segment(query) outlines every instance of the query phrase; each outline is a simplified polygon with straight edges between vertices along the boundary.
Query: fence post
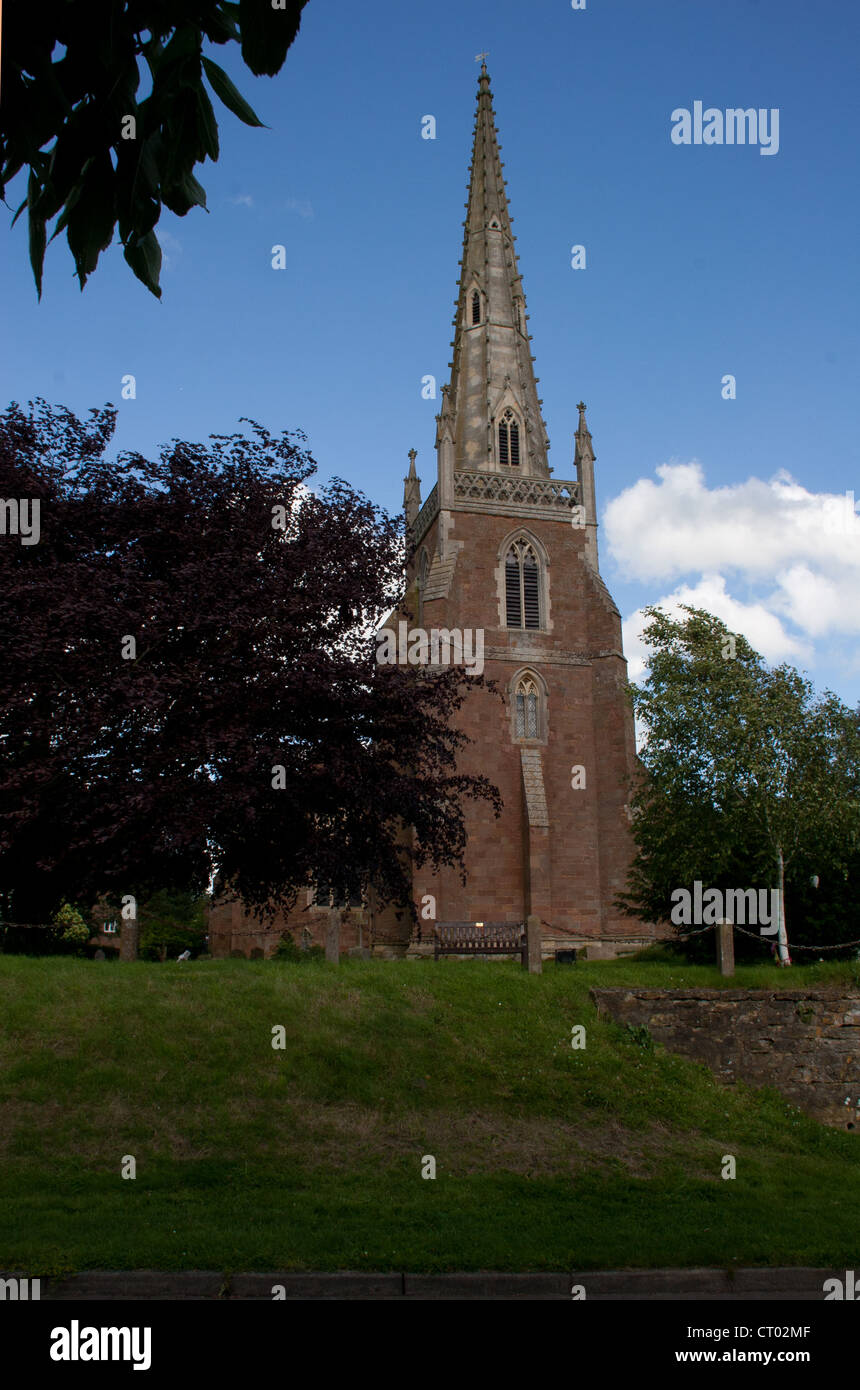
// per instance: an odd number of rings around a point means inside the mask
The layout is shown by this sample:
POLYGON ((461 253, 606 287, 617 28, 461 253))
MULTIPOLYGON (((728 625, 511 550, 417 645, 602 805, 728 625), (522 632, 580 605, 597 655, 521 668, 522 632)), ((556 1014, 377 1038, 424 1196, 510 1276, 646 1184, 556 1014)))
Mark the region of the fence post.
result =
POLYGON ((533 914, 527 917, 526 930, 526 948, 523 954, 523 965, 530 974, 542 974, 541 937, 541 929, 540 918, 533 914))
POLYGON ((134 961, 138 959, 139 951, 139 927, 137 915, 137 905, 135 900, 132 917, 127 918, 121 915, 120 924, 120 944, 119 957, 120 961, 134 961))
POLYGON ((723 977, 733 977, 735 972, 734 961, 733 924, 724 920, 717 922, 716 933, 717 964, 723 977))
POLYGON ((341 916, 339 908, 333 907, 329 909, 328 926, 326 935, 325 954, 326 960, 336 965, 339 964, 340 948, 340 936, 341 916))

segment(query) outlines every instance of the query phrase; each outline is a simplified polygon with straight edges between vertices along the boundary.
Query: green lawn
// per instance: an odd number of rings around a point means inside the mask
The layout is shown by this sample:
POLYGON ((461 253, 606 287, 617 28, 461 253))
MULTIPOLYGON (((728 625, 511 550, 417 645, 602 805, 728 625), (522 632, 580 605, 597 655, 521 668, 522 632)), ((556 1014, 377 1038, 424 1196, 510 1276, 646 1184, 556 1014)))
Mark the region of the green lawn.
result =
POLYGON ((0 1265, 39 1275, 86 1268, 319 1269, 537 1269, 774 1264, 855 1268, 860 1251, 860 1146, 854 1134, 827 1129, 793 1109, 773 1091, 724 1090, 702 1066, 639 1045, 614 1024, 598 1020, 587 992, 594 985, 796 987, 860 982, 856 965, 740 968, 734 981, 722 982, 714 969, 649 962, 610 962, 548 968, 531 978, 516 963, 442 961, 277 963, 232 961, 122 965, 71 959, 0 957, 0 1265), (737 1156, 737 1180, 721 1179, 721 1156, 737 1156), (584 1052, 570 1047, 571 1026, 588 1028, 584 1052), (119 1176, 124 1155, 136 1158, 136 1180, 119 1176), (424 1154, 436 1159, 436 1180, 420 1176, 424 1154), (271 1048, 274 1025, 286 1028, 286 1050, 271 1048))

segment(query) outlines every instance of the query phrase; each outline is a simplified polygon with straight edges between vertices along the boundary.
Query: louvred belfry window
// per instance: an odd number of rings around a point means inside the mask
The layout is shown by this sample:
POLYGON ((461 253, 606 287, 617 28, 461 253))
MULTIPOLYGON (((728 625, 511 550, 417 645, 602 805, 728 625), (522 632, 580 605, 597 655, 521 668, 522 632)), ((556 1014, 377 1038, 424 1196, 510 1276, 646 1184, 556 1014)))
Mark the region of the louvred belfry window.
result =
POLYGON ((523 580, 524 610, 524 627, 535 629, 540 628, 539 577, 539 570, 533 555, 529 552, 523 562, 522 570, 523 580))
POLYGON ((537 559, 531 546, 525 541, 518 541, 512 545, 506 558, 505 572, 506 590, 506 626, 515 628, 538 629, 540 625, 540 572, 537 559))
POLYGON ((520 448, 519 425, 512 411, 507 408, 499 425, 499 461, 502 466, 518 467, 520 463, 520 448))
POLYGON ((536 682, 529 676, 523 676, 518 684, 516 694, 516 737, 521 738, 539 738, 539 710, 538 701, 539 697, 536 682))
POLYGON ((481 313, 480 294, 476 289, 472 295, 472 324, 475 325, 479 324, 481 320, 481 313))
POLYGON ((522 627, 521 617, 522 613, 520 571, 520 567, 516 556, 511 552, 507 556, 505 573, 506 583, 506 623, 508 627, 522 627))

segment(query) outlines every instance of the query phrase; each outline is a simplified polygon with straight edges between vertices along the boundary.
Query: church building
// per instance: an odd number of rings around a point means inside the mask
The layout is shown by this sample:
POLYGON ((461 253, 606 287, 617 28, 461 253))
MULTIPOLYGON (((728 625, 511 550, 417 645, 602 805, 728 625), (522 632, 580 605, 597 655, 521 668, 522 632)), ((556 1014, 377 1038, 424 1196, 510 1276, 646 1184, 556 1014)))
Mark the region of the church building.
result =
MULTIPOLYGON (((593 449, 584 404, 579 402, 572 480, 553 477, 534 367, 523 283, 518 268, 486 64, 480 75, 450 382, 443 390, 436 437, 437 480, 423 503, 412 452, 403 501, 414 552, 410 579, 416 587, 419 628, 483 632, 484 675, 496 681, 505 703, 479 687, 460 711, 460 725, 473 741, 461 754, 461 771, 486 775, 500 790, 505 807, 499 820, 485 803, 467 802, 466 884, 453 867, 435 876, 416 871, 415 904, 430 895, 438 922, 522 922, 531 913, 542 921, 544 951, 587 944, 591 956, 634 949, 649 938, 648 928, 619 912, 613 899, 624 887, 633 849, 627 805, 635 757, 633 718, 627 699, 620 615, 599 573, 593 449)), ((422 923, 421 936, 432 935, 432 923, 422 923)))
MULTIPOLYGON (((435 923, 522 923, 532 913, 541 919, 544 955, 577 946, 593 957, 633 951, 651 939, 652 931, 616 908, 634 850, 627 809, 636 750, 619 613, 599 573, 593 449, 583 402, 579 403, 572 480, 553 477, 531 348, 524 290, 517 263, 486 64, 481 65, 450 382, 443 390, 436 436, 436 481, 423 501, 412 449, 403 502, 412 555, 407 581, 410 620, 426 632, 468 632, 482 641, 484 675, 495 681, 502 698, 480 686, 470 693, 457 718, 471 741, 460 754, 459 771, 485 775, 500 791, 504 809, 497 819, 488 803, 466 800, 466 883, 457 869, 414 871, 418 927, 389 909, 376 916, 365 904, 353 912, 344 948, 356 943, 396 954, 430 951, 435 923)), ((256 930, 237 905, 214 910, 210 930, 213 953, 273 950, 279 928, 256 930)), ((322 939, 329 899, 310 889, 286 925, 322 939)))

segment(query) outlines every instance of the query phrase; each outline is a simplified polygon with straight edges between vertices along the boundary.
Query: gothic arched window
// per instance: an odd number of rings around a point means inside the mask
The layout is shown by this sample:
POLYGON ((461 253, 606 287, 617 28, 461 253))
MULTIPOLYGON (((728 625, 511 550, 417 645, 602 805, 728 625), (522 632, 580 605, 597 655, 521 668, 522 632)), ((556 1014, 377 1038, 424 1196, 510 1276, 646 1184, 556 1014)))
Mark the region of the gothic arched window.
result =
POLYGON ((362 895, 356 885, 333 883, 322 881, 315 884, 315 906, 341 908, 362 906, 362 895))
POLYGON ((499 461, 502 466, 518 467, 520 462, 520 448, 519 425, 511 409, 506 409, 499 425, 499 461))
POLYGON ((481 319, 481 305, 480 294, 478 290, 474 290, 472 295, 471 308, 471 319, 472 325, 476 325, 480 323, 481 319))
POLYGON ((531 675, 525 674, 518 681, 515 693, 515 734, 517 738, 540 738, 540 696, 537 684, 531 675))
POLYGON ((505 566, 506 627, 516 628, 539 629, 541 624, 540 581, 539 563, 533 548, 524 538, 512 544, 506 557, 505 566))

